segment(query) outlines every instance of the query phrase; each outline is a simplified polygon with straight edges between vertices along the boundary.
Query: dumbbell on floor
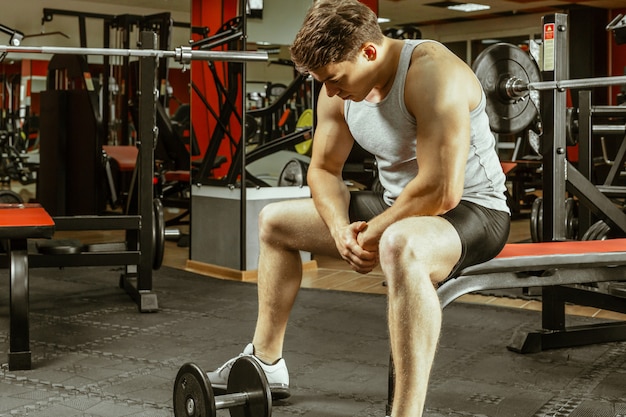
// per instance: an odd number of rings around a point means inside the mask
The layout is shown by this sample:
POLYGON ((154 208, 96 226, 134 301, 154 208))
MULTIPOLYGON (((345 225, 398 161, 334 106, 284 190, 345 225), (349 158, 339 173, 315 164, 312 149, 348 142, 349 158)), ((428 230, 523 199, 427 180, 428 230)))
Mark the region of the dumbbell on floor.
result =
POLYGON ((173 393, 174 413, 175 417, 215 417, 218 409, 229 409, 231 417, 271 417, 272 400, 268 382, 262 368, 254 359, 244 356, 234 363, 231 369, 227 385, 227 394, 215 396, 213 390, 206 374, 200 367, 192 363, 186 363, 179 370, 175 380, 173 393))

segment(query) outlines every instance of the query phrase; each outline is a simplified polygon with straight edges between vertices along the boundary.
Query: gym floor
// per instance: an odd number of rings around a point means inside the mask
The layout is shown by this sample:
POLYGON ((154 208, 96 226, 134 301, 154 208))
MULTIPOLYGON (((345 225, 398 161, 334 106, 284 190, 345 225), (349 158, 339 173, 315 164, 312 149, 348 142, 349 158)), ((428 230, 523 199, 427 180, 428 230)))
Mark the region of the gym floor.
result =
MULTIPOLYGON (((116 286, 120 268, 109 267, 33 269, 31 273, 30 320, 33 369, 28 371, 8 371, 6 356, 0 358, 0 416, 62 417, 172 417, 172 386, 180 365, 191 360, 208 371, 242 350, 253 332, 256 307, 256 285, 212 278, 184 271, 189 249, 167 241, 163 268, 154 273, 154 285, 159 301, 158 314, 139 314, 132 300, 116 286)), ((515 330, 538 328, 540 304, 534 297, 470 295, 445 309, 442 337, 430 385, 425 417, 597 416, 602 417, 622 417, 626 415, 626 342, 554 350, 530 355, 514 354, 505 348, 515 330)), ((272 414, 277 417, 350 416, 383 416, 387 397, 388 348, 384 278, 378 270, 364 277, 346 269, 341 261, 318 257, 318 269, 308 271, 288 331, 285 354, 291 377, 292 398, 276 403, 272 414)), ((597 323, 599 318, 626 319, 625 315, 570 305, 568 325, 597 323)), ((0 351, 8 352, 8 282, 0 290, 0 351)), ((69 236, 87 242, 117 240, 111 233, 80 232, 69 236)), ((528 220, 514 220, 510 241, 528 240, 528 220)))

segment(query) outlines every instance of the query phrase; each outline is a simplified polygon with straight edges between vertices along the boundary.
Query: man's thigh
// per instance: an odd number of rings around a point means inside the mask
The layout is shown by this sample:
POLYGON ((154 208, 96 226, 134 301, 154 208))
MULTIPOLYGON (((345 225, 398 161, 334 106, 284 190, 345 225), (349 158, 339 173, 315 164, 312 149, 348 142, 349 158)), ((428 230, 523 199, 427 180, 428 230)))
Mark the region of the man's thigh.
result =
POLYGON ((394 226, 394 233, 399 233, 405 236, 403 240, 420 252, 422 259, 426 258, 432 260, 428 264, 433 274, 432 278, 434 282, 442 281, 449 277, 454 276, 465 267, 487 261, 497 255, 505 244, 508 237, 510 219, 508 213, 491 210, 463 200, 457 207, 441 216, 420 216, 403 219, 394 226))
MULTIPOLYGON (((418 263, 417 267, 420 271, 428 274, 433 283, 439 282, 448 277, 461 258, 463 249, 461 239, 455 227, 447 220, 439 216, 415 216, 403 219, 390 226, 386 232, 392 234, 391 240, 405 248, 409 248, 410 259, 418 263)), ((413 268, 409 265, 404 266, 408 268, 413 268)))
POLYGON ((510 226, 510 217, 507 213, 486 208, 468 201, 462 201, 457 207, 442 216, 454 226, 461 239, 463 249, 461 257, 451 274, 453 276, 466 267, 484 262, 496 256, 502 249, 508 238, 510 226))
POLYGON ((311 198, 304 199, 288 200, 273 203, 265 207, 260 222, 268 222, 265 226, 268 234, 266 238, 271 240, 291 249, 332 256, 339 256, 333 239, 325 223, 319 214, 311 198))

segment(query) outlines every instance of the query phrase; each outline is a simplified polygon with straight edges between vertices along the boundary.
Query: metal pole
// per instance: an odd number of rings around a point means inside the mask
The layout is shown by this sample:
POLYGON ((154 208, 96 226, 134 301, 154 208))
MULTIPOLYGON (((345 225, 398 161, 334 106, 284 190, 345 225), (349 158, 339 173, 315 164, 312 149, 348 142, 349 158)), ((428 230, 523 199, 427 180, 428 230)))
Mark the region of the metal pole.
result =
MULTIPOLYGON (((587 180, 591 181, 593 168, 592 163, 592 135, 593 131, 591 110, 592 106, 591 91, 587 90, 579 91, 578 98, 579 98, 578 131, 578 146, 579 150, 578 167, 579 171, 587 180)), ((592 213, 589 207, 583 204, 578 204, 578 225, 579 237, 582 237, 592 224, 592 213)))
MULTIPOLYGON (((139 239, 139 246, 141 253, 141 259, 138 267, 137 288, 141 298, 141 293, 152 289, 152 272, 154 245, 153 232, 155 224, 153 201, 154 153, 158 132, 156 128, 156 104, 158 97, 158 88, 156 84, 156 74, 157 60, 149 57, 143 57, 139 60, 138 119, 138 133, 137 144, 139 151, 136 170, 138 170, 137 181, 137 187, 138 211, 141 216, 141 227, 139 239)), ((156 33, 148 31, 142 31, 140 37, 142 46, 153 47, 157 44, 156 33)))
POLYGON ((569 89, 592 87, 602 87, 620 84, 626 84, 626 76, 612 76, 608 77, 587 78, 567 80, 553 81, 529 83, 527 87, 531 90, 569 89))
POLYGON ((58 47, 40 46, 36 47, 26 46, 16 46, 0 45, 0 53, 48 54, 96 55, 101 56, 119 56, 140 57, 171 58, 179 62, 186 63, 192 60, 217 61, 242 62, 253 61, 268 61, 268 53, 259 51, 246 52, 240 51, 215 51, 193 50, 189 47, 182 46, 173 50, 141 49, 92 48, 66 47, 58 47))
POLYGON ((611 76, 609 77, 586 78, 567 80, 547 81, 526 83, 519 79, 514 77, 506 80, 502 83, 502 87, 509 98, 517 98, 525 96, 529 90, 539 91, 573 89, 603 87, 621 84, 626 84, 626 76, 611 76))
MULTIPOLYGON (((544 164, 543 175, 543 241, 558 241, 567 239, 565 215, 565 200, 567 171, 566 148, 566 95, 564 90, 553 89, 541 92, 541 113, 543 124, 544 139, 542 143, 542 152, 544 164)), ((557 13, 552 15, 545 16, 543 22, 543 44, 542 74, 543 78, 557 83, 567 78, 569 71, 568 44, 568 28, 567 15, 557 13)))

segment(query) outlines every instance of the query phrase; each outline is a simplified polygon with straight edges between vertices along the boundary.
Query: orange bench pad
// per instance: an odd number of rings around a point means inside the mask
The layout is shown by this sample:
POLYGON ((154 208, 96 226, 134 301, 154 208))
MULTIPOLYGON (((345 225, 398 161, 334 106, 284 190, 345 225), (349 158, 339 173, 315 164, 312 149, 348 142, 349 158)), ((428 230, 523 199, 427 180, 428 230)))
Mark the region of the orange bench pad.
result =
POLYGON ((190 182, 191 176, 190 171, 184 170, 174 170, 170 171, 166 171, 165 173, 165 177, 166 181, 171 182, 175 181, 180 182, 190 182))
POLYGON ((43 226, 54 226, 55 224, 50 215, 38 204, 0 204, 0 227, 4 228, 7 227, 20 227, 43 226))
POLYGON ((523 243, 512 243, 506 244, 502 251, 495 258, 508 258, 526 256, 539 256, 563 254, 581 254, 592 253, 615 252, 626 252, 626 238, 618 239, 596 240, 586 241, 571 241, 549 242, 523 243))
POLYGON ((134 146, 114 146, 104 145, 103 148, 107 155, 113 159, 119 164, 120 170, 124 172, 128 171, 132 171, 135 169, 138 152, 138 148, 134 146))

